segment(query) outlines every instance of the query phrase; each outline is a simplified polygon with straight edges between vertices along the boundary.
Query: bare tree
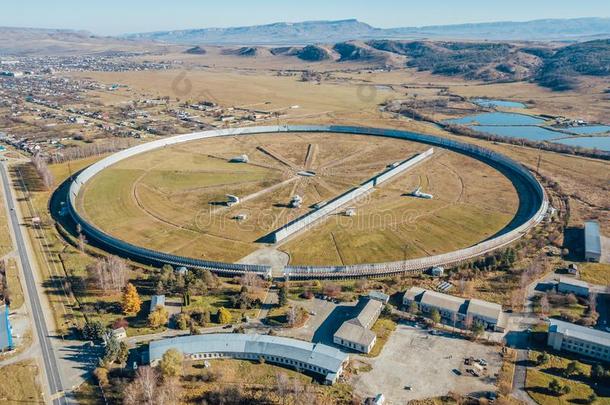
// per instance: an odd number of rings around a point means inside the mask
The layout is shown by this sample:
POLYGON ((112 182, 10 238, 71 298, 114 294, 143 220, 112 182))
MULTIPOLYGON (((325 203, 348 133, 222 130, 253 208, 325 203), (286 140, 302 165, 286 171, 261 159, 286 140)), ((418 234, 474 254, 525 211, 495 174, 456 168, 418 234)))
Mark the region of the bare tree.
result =
POLYGON ((276 375, 276 390, 277 394, 280 399, 282 404, 285 404, 289 393, 289 389, 288 385, 289 383, 289 379, 287 375, 283 372, 278 372, 276 375))
POLYGON ((122 291, 125 286, 128 267, 124 260, 116 256, 109 256, 98 260, 87 268, 90 276, 98 287, 99 288, 104 291, 122 291))
POLYGON ((136 378, 133 382, 138 386, 144 400, 148 404, 153 404, 155 400, 155 394, 158 381, 159 380, 158 375, 155 369, 149 366, 139 367, 136 373, 136 378))
POLYGON ((54 184, 54 178, 49 168, 45 159, 38 153, 37 153, 31 157, 31 161, 43 183, 43 184, 47 190, 52 188, 54 184))
POLYGON ((286 313, 286 318, 288 326, 292 327, 296 324, 297 320, 297 313, 296 309, 292 306, 288 309, 287 315, 286 313))
POLYGON ((247 272, 242 276, 240 278, 240 283, 242 286, 246 286, 259 287, 262 285, 262 281, 263 281, 259 276, 254 273, 247 272))
POLYGON ((542 296, 540 300, 540 308, 541 314, 547 316, 550 311, 550 306, 548 298, 548 297, 546 294, 542 296))

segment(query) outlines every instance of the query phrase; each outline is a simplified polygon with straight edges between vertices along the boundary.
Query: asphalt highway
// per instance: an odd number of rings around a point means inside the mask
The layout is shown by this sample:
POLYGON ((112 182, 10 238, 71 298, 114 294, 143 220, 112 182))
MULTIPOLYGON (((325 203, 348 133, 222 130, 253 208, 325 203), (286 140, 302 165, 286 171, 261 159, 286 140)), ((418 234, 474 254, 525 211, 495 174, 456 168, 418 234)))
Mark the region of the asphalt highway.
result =
POLYGON ((62 385, 57 361, 44 317, 39 295, 33 273, 32 267, 15 207, 11 184, 5 163, 0 163, 0 172, 9 210, 10 224, 15 237, 16 246, 20 259, 25 277, 25 284, 27 289, 32 311, 32 318, 34 322, 38 340, 42 354, 43 361, 48 384, 48 388, 53 398, 54 396, 53 404, 61 405, 68 404, 67 400, 62 393, 62 385))

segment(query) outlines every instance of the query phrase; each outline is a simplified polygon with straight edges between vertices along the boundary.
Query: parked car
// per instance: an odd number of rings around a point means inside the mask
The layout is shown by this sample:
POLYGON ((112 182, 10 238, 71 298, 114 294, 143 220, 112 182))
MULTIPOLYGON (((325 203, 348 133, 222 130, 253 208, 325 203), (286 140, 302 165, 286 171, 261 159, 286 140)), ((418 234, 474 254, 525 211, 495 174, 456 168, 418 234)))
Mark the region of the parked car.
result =
POLYGON ((455 374, 459 376, 463 375, 461 374, 463 373, 459 370, 454 368, 454 369, 451 371, 455 374))
POLYGON ((477 360, 480 365, 485 367, 485 366, 489 365, 488 364, 485 359, 481 359, 483 358, 477 360))

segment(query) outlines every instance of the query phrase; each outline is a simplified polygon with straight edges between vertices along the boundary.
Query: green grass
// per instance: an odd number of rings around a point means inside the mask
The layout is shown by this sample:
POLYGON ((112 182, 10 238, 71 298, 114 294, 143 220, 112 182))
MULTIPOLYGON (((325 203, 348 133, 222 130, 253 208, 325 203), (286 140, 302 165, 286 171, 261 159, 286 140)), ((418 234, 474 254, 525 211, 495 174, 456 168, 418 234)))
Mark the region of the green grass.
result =
POLYGON ((397 324, 393 320, 385 318, 379 318, 375 323, 371 329, 377 336, 377 340, 370 353, 367 354, 368 357, 375 357, 380 354, 391 335, 393 331, 395 331, 397 324))
POLYGON ((598 263, 583 263, 580 267, 580 279, 589 283, 601 285, 610 285, 610 264, 598 263))
MULTIPOLYGON (((583 403, 594 391, 588 383, 590 370, 590 365, 577 361, 582 373, 580 377, 565 378, 559 375, 571 360, 567 358, 561 357, 551 354, 549 362, 540 366, 529 367, 527 371, 526 382, 526 389, 530 396, 540 405, 565 405, 577 403, 583 403), (559 397, 549 393, 547 389, 549 384, 553 379, 557 379, 562 385, 566 385, 570 387, 570 393, 564 395, 559 397), (581 377, 584 381, 578 381, 581 377)), ((610 397, 599 397, 595 405, 606 405, 610 404, 610 397)), ((534 362, 540 352, 534 351, 530 351, 530 360, 534 362)))

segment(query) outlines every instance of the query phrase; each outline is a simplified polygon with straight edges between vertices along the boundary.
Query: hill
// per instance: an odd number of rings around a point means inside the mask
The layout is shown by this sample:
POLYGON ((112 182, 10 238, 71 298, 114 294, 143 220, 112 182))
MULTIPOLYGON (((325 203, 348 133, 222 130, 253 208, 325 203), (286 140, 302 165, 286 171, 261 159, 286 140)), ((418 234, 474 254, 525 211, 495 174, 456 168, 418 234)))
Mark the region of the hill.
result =
POLYGON ((168 48, 164 45, 147 41, 139 42, 111 37, 98 36, 86 31, 8 27, 0 27, 0 54, 9 55, 68 55, 85 54, 135 53, 162 52, 168 48))
POLYGON ((577 19, 550 19, 521 22, 502 22, 414 27, 403 27, 387 29, 376 28, 354 19, 331 21, 311 21, 292 23, 281 22, 272 24, 241 27, 195 29, 128 34, 122 38, 138 40, 149 40, 181 44, 212 44, 267 45, 345 42, 351 40, 389 39, 461 39, 484 40, 582 40, 610 37, 610 18, 579 18, 577 19))

